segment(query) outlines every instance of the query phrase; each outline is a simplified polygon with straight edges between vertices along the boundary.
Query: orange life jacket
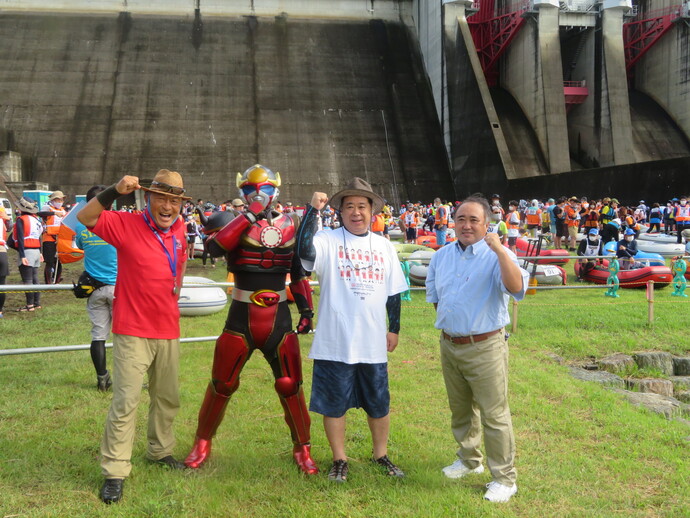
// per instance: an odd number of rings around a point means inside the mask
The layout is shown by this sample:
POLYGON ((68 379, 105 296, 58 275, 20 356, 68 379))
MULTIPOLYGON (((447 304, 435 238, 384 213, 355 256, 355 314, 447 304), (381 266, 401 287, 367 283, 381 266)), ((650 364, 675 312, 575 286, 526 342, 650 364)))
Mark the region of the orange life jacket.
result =
POLYGON ((675 213, 675 222, 690 222, 690 204, 686 204, 686 206, 677 205, 675 213))
MULTIPOLYGON (((24 228, 24 249, 41 249, 41 235, 43 231, 42 225, 36 216, 27 214, 23 214, 18 219, 22 220, 24 228)), ((13 237, 15 242, 18 243, 17 228, 16 223, 13 229, 13 237)))
POLYGON ((519 218, 520 217, 514 218, 518 220, 518 222, 517 223, 512 220, 514 219, 511 215, 516 214, 517 216, 517 211, 511 211, 506 214, 506 216, 505 221, 506 225, 509 230, 513 229, 514 230, 519 229, 519 218))
POLYGON ((0 219, 0 246, 6 246, 6 225, 4 219, 0 219))
POLYGON ((385 225, 383 216, 380 214, 377 215, 372 218, 371 229, 374 232, 381 232, 381 234, 384 230, 385 225))
POLYGON ((49 209, 54 213, 47 217, 46 220, 45 241, 56 241, 63 218, 66 216, 66 212, 63 208, 58 209, 53 207, 49 205, 49 209))
POLYGON ((408 210, 401 216, 406 227, 416 227, 419 221, 419 217, 418 213, 414 210, 408 210))
POLYGON ((531 206, 527 208, 525 212, 526 220, 527 225, 540 225, 541 221, 541 210, 536 207, 531 206))
POLYGON ((435 209, 434 216, 436 225, 448 225, 448 208, 443 205, 441 205, 435 209), (443 213, 443 215, 440 214, 443 213))

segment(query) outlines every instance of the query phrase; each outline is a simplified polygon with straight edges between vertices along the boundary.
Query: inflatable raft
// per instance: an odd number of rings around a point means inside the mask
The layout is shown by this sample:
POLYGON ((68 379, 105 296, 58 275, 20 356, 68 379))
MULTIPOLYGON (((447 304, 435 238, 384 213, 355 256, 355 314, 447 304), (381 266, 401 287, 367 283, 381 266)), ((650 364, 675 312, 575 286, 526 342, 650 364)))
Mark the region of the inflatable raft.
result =
POLYGON ((641 231, 637 238, 638 242, 641 240, 647 241, 651 241, 663 243, 676 243, 677 239, 676 235, 670 235, 663 233, 647 233, 641 231))
MULTIPOLYGON (((666 261, 662 255, 655 253, 639 250, 639 245, 640 241, 638 239, 638 252, 635 256, 635 260, 649 266, 666 266, 666 261)), ((617 250, 617 241, 610 241, 604 245, 605 254, 615 255, 617 250)))
POLYGON ((393 245, 396 251, 399 261, 407 260, 410 255, 415 252, 420 251, 433 252, 434 250, 429 247, 423 245, 417 244, 409 244, 397 243, 393 245))
POLYGON ((428 265, 435 250, 418 250, 409 255, 407 260, 410 267, 410 274, 409 272, 410 283, 417 286, 425 286, 426 278, 428 270, 428 265))
POLYGON ((674 242, 666 242, 654 241, 639 239, 637 241, 639 251, 653 253, 666 257, 671 257, 681 255, 683 255, 685 249, 685 245, 674 242))
MULTIPOLYGON (((225 306, 227 302, 227 296, 223 288, 216 286, 212 286, 200 288, 188 288, 183 285, 178 302, 178 306, 180 310, 180 314, 184 316, 198 316, 212 314, 221 311, 225 306)), ((183 284, 212 284, 215 282, 203 277, 185 276, 183 280, 183 284)))
MULTIPOLYGON (((631 270, 620 270, 617 274, 619 284, 621 288, 645 288, 648 281, 654 281, 654 288, 658 289, 666 287, 671 283, 673 276, 671 269, 665 266, 649 266, 631 270)), ((606 284, 609 277, 608 265, 608 261, 604 260, 602 264, 582 275, 582 263, 576 262, 575 266, 575 272, 577 276, 595 284, 606 284)))
MULTIPOLYGON (((569 259, 561 259, 549 258, 553 256, 568 256, 569 254, 568 250, 562 249, 542 249, 540 250, 539 257, 545 258, 537 260, 538 264, 559 264, 559 265, 568 263, 569 259)), ((535 256, 536 249, 530 249, 530 245, 527 239, 518 238, 516 242, 517 256, 520 257, 524 257, 528 256, 528 249, 529 251, 529 256, 535 256)))
MULTIPOLYGON (((547 265, 537 264, 534 276, 538 285, 563 285, 567 284, 567 274, 563 268, 557 265, 547 265)), ((526 269, 531 276, 533 272, 532 270, 533 266, 527 266, 526 269)))

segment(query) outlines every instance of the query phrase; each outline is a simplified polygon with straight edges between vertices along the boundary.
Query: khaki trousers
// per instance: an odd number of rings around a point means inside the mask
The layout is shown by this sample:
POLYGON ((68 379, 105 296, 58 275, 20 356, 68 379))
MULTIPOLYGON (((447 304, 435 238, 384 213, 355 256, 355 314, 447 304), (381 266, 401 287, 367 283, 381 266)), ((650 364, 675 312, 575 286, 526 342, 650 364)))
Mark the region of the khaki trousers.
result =
POLYGON ((179 387, 178 376, 179 354, 179 340, 150 339, 131 336, 113 334, 113 396, 105 427, 105 431, 101 445, 101 465, 103 475, 107 478, 126 478, 131 470, 131 460, 134 438, 137 408, 139 404, 145 376, 148 372, 148 390, 150 398, 147 439, 147 459, 156 460, 172 454, 175 443, 172 427, 172 423, 179 409, 179 387))
POLYGON ((482 463, 482 455, 479 449, 481 438, 480 422, 483 427, 487 464, 495 481, 509 486, 515 483, 518 474, 514 466, 515 452, 515 444, 507 396, 508 348, 503 331, 483 341, 465 344, 455 344, 444 338, 442 333, 440 340, 441 362, 451 413, 451 428, 459 447, 457 455, 467 466, 473 469, 482 463))

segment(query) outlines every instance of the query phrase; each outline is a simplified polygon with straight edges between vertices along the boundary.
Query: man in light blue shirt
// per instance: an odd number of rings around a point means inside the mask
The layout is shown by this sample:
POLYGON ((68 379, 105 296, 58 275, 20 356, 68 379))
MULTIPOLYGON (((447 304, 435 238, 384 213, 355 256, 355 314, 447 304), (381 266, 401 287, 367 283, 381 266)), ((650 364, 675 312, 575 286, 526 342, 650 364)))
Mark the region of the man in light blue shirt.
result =
MULTIPOLYGON (((106 367, 106 356, 105 343, 111 330, 113 297, 117 274, 117 253, 115 248, 87 229, 83 224, 78 222, 75 226, 75 244, 84 251, 84 268, 91 278, 99 283, 97 288, 89 296, 87 302, 87 310, 92 325, 91 334, 92 338, 90 350, 92 361, 97 374, 97 390, 106 392, 112 385, 110 374, 106 367)), ((86 197, 87 203, 100 192, 106 189, 106 186, 99 185, 91 188, 87 193, 86 197)))
POLYGON ((441 363, 452 415, 451 428, 459 445, 457 461, 442 470, 448 478, 460 478, 471 473, 483 473, 482 455, 479 449, 481 436, 480 417, 484 432, 487 463, 493 478, 483 498, 495 502, 506 502, 516 493, 515 446, 507 394, 508 349, 504 328, 509 322, 508 303, 510 295, 517 300, 524 298, 530 275, 518 265, 516 256, 502 245, 497 234, 487 232, 491 211, 485 198, 471 197, 465 200, 455 213, 457 243, 440 249, 432 256, 426 280, 427 301, 433 303, 437 311, 435 327, 441 330, 441 363))

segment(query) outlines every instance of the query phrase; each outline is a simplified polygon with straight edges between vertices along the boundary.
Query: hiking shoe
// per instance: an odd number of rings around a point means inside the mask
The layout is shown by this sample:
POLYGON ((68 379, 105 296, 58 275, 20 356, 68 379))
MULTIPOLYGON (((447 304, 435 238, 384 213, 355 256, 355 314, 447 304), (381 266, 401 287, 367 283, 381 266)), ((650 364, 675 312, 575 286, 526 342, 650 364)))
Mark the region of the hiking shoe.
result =
POLYGON ((103 375, 97 375, 97 390, 104 392, 108 391, 112 385, 112 383, 109 371, 105 371, 107 372, 103 375))
POLYGON ((182 462, 175 459, 172 455, 168 455, 168 456, 152 461, 155 464, 170 468, 170 469, 181 470, 187 469, 187 466, 182 462))
POLYGON ((517 493, 517 485, 507 486, 495 481, 492 481, 486 485, 487 489, 488 489, 484 496, 484 499, 494 502, 508 502, 513 495, 517 493))
POLYGON ((330 470, 328 475, 328 479, 335 482, 342 483, 347 480, 347 476, 349 469, 347 461, 341 459, 333 462, 333 464, 330 470))
POLYGON ((119 502, 122 498, 123 486, 123 479, 114 479, 106 479, 104 483, 100 492, 100 497, 102 501, 106 504, 110 504, 119 502))
POLYGON ((479 474, 484 471, 484 467, 481 463, 475 468, 472 469, 465 465, 463 461, 458 458, 453 464, 447 466, 442 469, 443 474, 448 478, 454 479, 458 479, 463 477, 469 474, 479 474))
POLYGON ((381 466, 386 470, 386 475, 394 477, 403 478, 405 475, 403 471, 397 466, 385 455, 377 459, 372 459, 372 461, 381 466))

